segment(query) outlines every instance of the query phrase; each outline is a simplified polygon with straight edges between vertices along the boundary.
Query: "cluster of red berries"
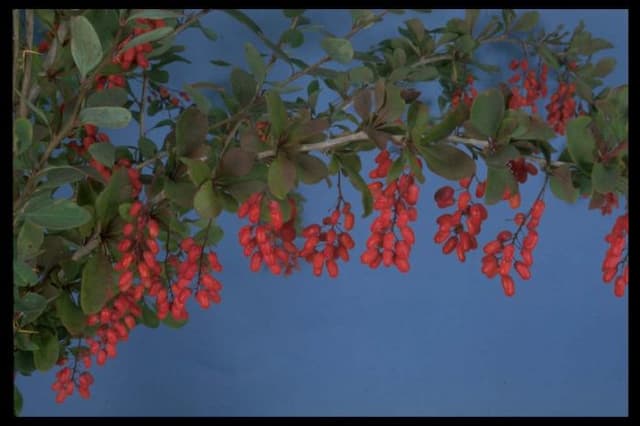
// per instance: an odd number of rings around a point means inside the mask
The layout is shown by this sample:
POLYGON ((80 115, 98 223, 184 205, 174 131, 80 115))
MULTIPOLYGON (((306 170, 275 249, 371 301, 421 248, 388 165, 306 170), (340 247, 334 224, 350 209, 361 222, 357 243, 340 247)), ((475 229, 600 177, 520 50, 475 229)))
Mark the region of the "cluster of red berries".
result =
MULTIPOLYGON (((386 267, 393 265, 401 272, 406 273, 410 270, 409 258, 412 246, 415 242, 415 234, 409 223, 415 221, 418 213, 415 206, 419 197, 419 188, 412 173, 404 173, 385 186, 379 180, 368 185, 373 197, 373 209, 381 213, 375 218, 370 227, 371 234, 366 243, 367 250, 360 257, 361 262, 375 269, 382 263, 386 267), (400 238, 395 234, 396 227, 400 234, 400 238)), ((375 162, 379 165, 368 175, 372 178, 385 178, 390 170, 392 162, 389 151, 385 149, 376 156, 375 162)))
MULTIPOLYGON (((78 392, 81 397, 85 399, 90 398, 90 392, 89 388, 94 382, 93 376, 87 371, 77 374, 76 367, 72 368, 65 366, 56 373, 56 379, 51 387, 56 393, 55 403, 63 403, 67 397, 71 396, 77 386, 78 392)), ((57 364, 63 366, 67 363, 67 360, 63 358, 57 364)))
MULTIPOLYGON (((466 259, 466 252, 477 248, 477 241, 476 237, 481 231, 482 224, 488 217, 488 213, 484 205, 479 202, 472 202, 469 188, 472 178, 463 178, 459 182, 463 190, 457 198, 457 210, 452 214, 444 214, 436 218, 439 228, 434 237, 435 244, 443 244, 442 250, 444 254, 451 254, 455 249, 458 260, 463 263, 466 259)), ((454 189, 450 186, 444 186, 433 194, 438 208, 446 208, 455 204, 454 189)), ((477 198, 483 198, 486 188, 486 182, 482 181, 477 184, 475 193, 477 198)))
POLYGON ((535 70, 529 68, 529 64, 526 58, 519 60, 513 59, 508 67, 516 73, 507 81, 512 84, 511 91, 511 96, 509 100, 508 108, 513 109, 517 109, 525 107, 531 107, 531 111, 535 114, 537 113, 536 101, 540 98, 546 97, 548 90, 547 85, 548 67, 545 62, 541 65, 541 69, 538 76, 535 70))
POLYGON ((268 138, 269 124, 269 122, 265 121, 258 121, 256 124, 255 128, 259 138, 261 142, 266 142, 268 138))
POLYGON ((619 207, 618 198, 616 194, 612 192, 607 192, 609 193, 604 194, 604 199, 602 204, 600 207, 602 215, 606 215, 611 214, 613 209, 619 207))
POLYGON ((250 269, 254 272, 259 271, 263 262, 275 276, 283 272, 286 275, 290 275, 293 269, 297 269, 297 260, 298 250, 294 242, 296 235, 295 225, 296 211, 296 203, 291 197, 288 201, 291 208, 291 219, 284 223, 280 204, 274 200, 269 200, 267 204, 269 212, 269 221, 261 221, 261 212, 263 201, 267 201, 262 193, 258 192, 253 194, 239 206, 238 218, 248 217, 250 224, 242 227, 238 235, 239 241, 243 248, 243 253, 246 257, 250 257, 250 269))
MULTIPOLYGON (((463 263, 466 259, 466 252, 477 248, 476 236, 481 232, 481 225, 488 217, 488 213, 483 204, 478 202, 474 203, 469 189, 471 178, 462 178, 459 183, 463 190, 457 201, 457 210, 452 214, 444 214, 436 218, 439 228, 433 239, 438 244, 444 243, 442 248, 443 254, 448 254, 456 250, 457 257, 463 263), (462 221, 466 215, 466 221, 462 221)), ((455 204, 454 189, 449 186, 444 186, 434 193, 434 198, 439 208, 446 208, 455 204)), ((476 187, 476 198, 483 198, 486 188, 486 182, 479 182, 476 187)))
POLYGON ((618 297, 622 297, 628 284, 628 264, 626 255, 623 260, 622 254, 627 244, 629 229, 629 225, 628 212, 617 218, 610 233, 606 235, 605 240, 610 245, 607 251, 602 265, 603 279, 604 283, 610 283, 615 277, 614 288, 614 294, 618 297), (619 266, 622 266, 622 273, 618 274, 619 266))
POLYGON ((474 81, 473 75, 469 74, 465 80, 467 87, 460 87, 456 88, 452 95, 451 104, 454 109, 462 102, 468 107, 470 108, 474 100, 477 96, 477 89, 473 87, 474 81))
POLYGON ((528 175, 534 176, 538 174, 538 170, 534 164, 526 161, 524 157, 518 157, 517 159, 511 160, 506 164, 512 174, 515 178, 518 183, 524 183, 528 180, 528 175))
POLYGON ((564 82, 559 82, 557 89, 551 96, 549 104, 545 107, 548 113, 547 118, 547 122, 551 125, 555 132, 561 135, 564 135, 567 122, 576 116, 576 102, 574 98, 576 89, 576 85, 573 83, 568 84, 564 82))
POLYGON ((340 210, 341 199, 337 207, 331 214, 323 219, 322 224, 329 229, 323 230, 321 226, 317 224, 313 224, 308 226, 302 231, 302 235, 306 240, 303 247, 299 252, 299 256, 304 258, 307 262, 313 265, 313 272, 315 276, 321 276, 323 267, 325 265, 329 276, 333 278, 337 276, 339 271, 338 268, 337 259, 341 259, 346 263, 349 259, 349 252, 355 245, 354 241, 348 231, 353 229, 355 218, 351 210, 351 206, 349 202, 344 202, 340 210), (319 247, 321 243, 325 244, 323 248, 319 247), (340 222, 340 217, 342 213, 342 222, 340 222), (341 228, 345 228, 343 232, 341 228))
POLYGON ((152 95, 147 97, 147 101, 151 102, 154 100, 160 100, 164 104, 168 104, 175 107, 182 106, 182 99, 186 102, 190 102, 190 98, 188 94, 182 91, 178 92, 178 96, 173 96, 167 88, 161 85, 157 90, 152 87, 152 95))
POLYGON ((533 263, 532 253, 538 242, 537 228, 545 209, 545 202, 539 198, 533 205, 528 216, 522 213, 517 213, 514 218, 514 222, 519 226, 514 235, 508 230, 500 231, 497 235, 496 239, 489 242, 483 248, 485 255, 482 259, 481 272, 490 279, 500 274, 502 287, 506 296, 511 297, 515 292, 515 283, 510 273, 512 266, 523 280, 529 280, 531 276, 530 268, 533 263), (514 262, 514 257, 518 235, 525 225, 527 231, 520 248, 520 260, 514 262))

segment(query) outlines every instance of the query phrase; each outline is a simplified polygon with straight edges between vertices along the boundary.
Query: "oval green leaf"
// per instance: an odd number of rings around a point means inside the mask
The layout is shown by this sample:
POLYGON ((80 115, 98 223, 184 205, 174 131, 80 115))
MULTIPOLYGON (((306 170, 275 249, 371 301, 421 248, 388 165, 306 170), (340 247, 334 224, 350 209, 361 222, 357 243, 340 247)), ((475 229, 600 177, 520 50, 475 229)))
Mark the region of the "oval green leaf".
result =
POLYGON ((80 226, 91 220, 91 216, 87 210, 77 205, 76 203, 69 200, 56 200, 42 208, 25 213, 24 217, 30 220, 34 223, 50 230, 59 230, 72 229, 80 226))
POLYGON ((109 299, 113 290, 112 288, 114 283, 113 268, 107 257, 99 249, 96 254, 89 259, 83 268, 81 286, 80 299, 82 311, 86 314, 94 314, 100 311, 109 299))
POLYGON ((450 180, 457 180, 471 176, 476 172, 476 163, 464 152, 450 145, 433 145, 426 147, 419 146, 419 150, 426 162, 427 166, 433 173, 450 180))
POLYGON ((105 128, 112 128, 114 129, 127 127, 132 118, 130 110, 120 107, 90 107, 82 110, 79 115, 79 119, 82 124, 92 124, 98 127, 105 128))
POLYGON ((285 154, 280 153, 272 163, 268 170, 268 185, 272 194, 281 199, 284 199, 285 197, 294 186, 296 175, 296 168, 294 163, 287 158, 285 154))
POLYGON ((352 61, 354 55, 354 51, 350 41, 342 38, 327 37, 322 40, 321 45, 322 49, 334 60, 342 64, 346 64, 352 61))
POLYGON ((109 143, 95 143, 89 147, 89 152, 93 157, 96 160, 102 164, 110 168, 112 167, 115 161, 115 147, 109 143))
POLYGON ((484 135, 488 137, 495 137, 504 115, 505 107, 505 103, 504 98, 500 90, 496 89, 490 89, 477 96, 473 103, 471 110, 471 121, 473 126, 484 135))
POLYGON ((39 346, 38 350, 33 352, 33 359, 35 367, 40 371, 48 371, 54 366, 57 361, 59 354, 59 344, 57 336, 48 333, 40 335, 37 339, 33 338, 39 346))
POLYGON ((101 59, 103 54, 102 47, 99 37, 89 20, 83 16, 76 16, 71 18, 70 24, 71 36, 71 53, 74 61, 83 79, 91 70, 97 66, 101 59))

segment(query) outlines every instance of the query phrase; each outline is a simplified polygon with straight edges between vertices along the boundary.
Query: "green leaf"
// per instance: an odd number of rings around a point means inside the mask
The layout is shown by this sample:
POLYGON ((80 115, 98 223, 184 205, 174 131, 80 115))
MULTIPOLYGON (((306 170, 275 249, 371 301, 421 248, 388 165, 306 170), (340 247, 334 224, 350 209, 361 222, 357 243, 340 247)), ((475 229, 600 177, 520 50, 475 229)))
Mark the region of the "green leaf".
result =
POLYGON ((389 184, 400 176, 402 173, 406 164, 406 159, 404 155, 402 155, 395 160, 394 160, 389 170, 387 177, 387 184, 389 184))
POLYGON ((151 81, 160 83, 164 84, 168 83, 169 79, 169 75, 168 71, 155 68, 148 71, 146 74, 151 81))
POLYGON ((538 47, 538 53, 542 58, 547 65, 556 71, 559 67, 559 63, 554 53, 544 44, 540 44, 538 47))
POLYGON ((59 230, 72 229, 80 226, 91 220, 91 216, 88 211, 78 205, 74 202, 67 200, 56 200, 42 208, 27 212, 23 216, 35 224, 42 226, 50 230, 59 230))
POLYGON ((569 165, 563 165, 558 167, 557 167, 552 170, 549 182, 550 188, 553 194, 559 199, 570 203, 574 203, 577 201, 579 194, 579 190, 573 186, 571 171, 569 165))
POLYGON ((208 98, 204 95, 192 85, 184 84, 183 89, 191 98, 198 108, 203 114, 208 115, 212 107, 211 103, 208 98))
POLYGON ((128 97, 128 92, 124 88, 118 87, 113 87, 94 92, 88 97, 86 105, 88 107, 121 107, 126 104, 128 97))
POLYGON ((539 12, 535 11, 530 11, 522 14, 519 19, 515 22, 511 28, 512 32, 528 32, 534 29, 537 24, 539 20, 539 12))
POLYGON ((118 206, 122 203, 130 200, 132 196, 132 187, 126 169, 122 168, 116 171, 112 176, 109 182, 102 192, 97 197, 95 203, 96 211, 96 215, 101 224, 104 228, 110 221, 114 217, 118 214, 118 206))
POLYGON ((284 199, 285 197, 294 186, 296 175, 296 168, 294 163, 286 157, 285 153, 279 153, 269 167, 267 178, 269 188, 272 194, 281 199, 284 199))
POLYGON ((72 336, 78 336, 84 332, 86 323, 86 317, 82 310, 72 300, 68 293, 62 293, 56 300, 56 311, 61 321, 64 326, 72 336))
POLYGON ((499 168, 506 168, 508 161, 515 159, 520 157, 520 152, 512 145, 504 145, 506 146, 499 147, 492 153, 486 155, 485 160, 488 167, 499 168))
POLYGON ((256 81, 252 75, 243 70, 238 68, 234 68, 231 73, 231 83, 233 95, 237 98, 238 102, 242 106, 248 105, 252 100, 257 90, 258 85, 257 85, 256 81))
POLYGON ((180 159, 187 167, 189 176, 194 184, 197 186, 199 186, 208 179, 209 179, 211 175, 211 171, 208 165, 204 162, 200 160, 185 158, 187 157, 181 157, 180 159))
POLYGON ((120 107, 90 107, 82 110, 79 115, 79 121, 83 124, 92 124, 101 128, 112 128, 114 129, 127 127, 132 118, 131 113, 128 109, 120 107))
POLYGON ((157 148, 155 144, 150 138, 143 137, 138 140, 138 147, 142 155, 143 159, 147 160, 153 157, 157 153, 157 148))
POLYGON ((322 40, 321 45, 322 49, 334 60, 342 64, 346 64, 352 61, 354 55, 354 51, 350 41, 346 39, 330 37, 327 37, 322 40))
POLYGON ((487 205, 492 205, 502 200, 506 188, 509 188, 511 194, 518 192, 518 185, 509 169, 505 167, 498 168, 494 167, 487 167, 487 183, 485 197, 485 201, 487 205))
POLYGON ((570 121, 567 126, 567 147, 570 155, 574 162, 584 171, 590 175, 592 165, 594 161, 594 152, 596 147, 594 138, 588 126, 591 124, 591 118, 586 116, 581 116, 570 121))
POLYGON ((373 197, 366 183, 359 173, 360 165, 358 156, 353 156, 354 160, 353 161, 349 161, 347 156, 340 156, 339 159, 341 166, 349 178, 350 182, 357 190, 361 192, 361 198, 363 206, 363 213, 362 217, 366 217, 372 213, 373 197))
POLYGON ((279 95, 273 91, 268 91, 265 95, 267 106, 267 110, 269 114, 270 128, 270 134, 274 136, 277 140, 281 136, 285 129, 287 121, 287 115, 285 107, 279 95))
POLYGON ((98 65, 103 56, 102 46, 98 35, 88 19, 80 15, 71 18, 70 24, 71 36, 71 53, 74 61, 80 73, 82 80, 94 68, 98 65))
POLYGON ((251 71, 255 77, 257 82, 258 86, 261 86, 264 81, 266 74, 266 66, 258 50, 252 44, 247 42, 244 46, 245 52, 245 57, 251 71))
POLYGON ((110 168, 112 167, 115 161, 115 147, 109 143, 95 143, 89 147, 89 152, 93 157, 97 161, 110 168))
POLYGON ((22 411, 23 405, 23 398, 21 393, 16 385, 14 385, 14 415, 16 416, 20 416, 22 411))
POLYGON ((414 141, 419 141, 421 137, 427 129, 428 125, 428 108, 423 103, 419 102, 414 102, 409 109, 407 120, 408 125, 411 139, 414 141))
POLYGON ((220 214, 222 207, 221 201, 218 195, 214 192, 212 182, 209 180, 202 185, 196 193, 193 202, 196 212, 204 219, 214 218, 220 214))
POLYGON ((146 303, 142 303, 142 317, 141 321, 144 326, 151 328, 156 328, 159 326, 160 322, 157 315, 156 311, 146 305, 146 303))
POLYGON ((164 26, 166 27, 157 28, 147 32, 135 37, 131 40, 122 48, 118 54, 122 54, 129 49, 141 44, 154 42, 162 39, 173 33, 174 29, 168 26, 164 26))
POLYGON ((300 31, 296 29, 288 29, 282 34, 281 38, 281 42, 289 44, 292 48, 296 48, 301 46, 304 42, 304 34, 300 31))
POLYGON ((234 176, 245 176, 251 171, 256 157, 255 153, 247 151, 241 148, 236 147, 232 147, 225 153, 222 159, 222 168, 225 172, 234 176))
POLYGON ((97 172, 95 168, 88 166, 54 166, 43 170, 40 173, 42 177, 46 176, 48 178, 40 184, 38 188, 40 189, 57 188, 65 184, 74 182, 89 177, 99 182, 105 183, 101 175, 97 172))
POLYGON ((137 19, 155 19, 153 20, 161 19, 178 18, 182 16, 183 14, 175 12, 171 10, 155 9, 139 9, 141 10, 136 10, 132 13, 131 13, 127 19, 127 22, 137 19))
POLYGON ((95 255, 90 257, 83 269, 81 283, 80 302, 82 310, 85 314, 95 314, 101 310, 112 295, 114 282, 113 268, 110 261, 102 251, 98 250, 95 255))
POLYGON ((33 138, 33 131, 31 122, 25 118, 19 118, 14 121, 13 135, 14 141, 14 149, 18 155, 22 154, 31 146, 33 138))
POLYGON ((47 307, 47 299, 38 293, 29 292, 14 301, 14 312, 22 312, 23 316, 20 324, 25 325, 37 319, 47 307))
POLYGON ((40 371, 47 371, 54 367, 58 359, 59 353, 59 344, 57 336, 50 333, 44 333, 34 338, 39 347, 39 350, 33 352, 34 366, 40 371))
POLYGON ((18 287, 26 287, 34 284, 38 281, 38 277, 32 268, 22 261, 17 259, 15 259, 13 264, 14 282, 18 287))
POLYGON ((208 118, 198 108, 188 108, 179 117, 176 124, 176 155, 179 157, 188 157, 200 147, 205 141, 208 130, 208 118))
POLYGON ((616 59, 612 57, 605 57, 598 61, 594 68, 593 72, 593 76, 598 77, 604 77, 612 72, 615 68, 616 63, 616 59))
POLYGON ((312 155, 300 153, 295 158, 298 174, 302 182, 306 184, 315 184, 328 176, 328 170, 326 164, 320 159, 312 155))
POLYGON ((23 224, 18 234, 17 243, 17 255, 18 259, 28 259, 37 255, 44 240, 44 234, 43 229, 39 226, 34 224, 28 220, 23 223, 23 224))
POLYGON ((434 173, 449 180, 458 180, 463 178, 472 176, 476 170, 476 163, 464 152, 452 146, 441 144, 425 147, 419 146, 418 148, 426 162, 427 167, 434 173))
POLYGON ((176 329, 180 328, 186 325, 188 321, 188 319, 182 320, 176 320, 173 316, 170 310, 166 317, 162 320, 162 323, 171 328, 176 329))
POLYGON ((349 71, 349 80, 352 82, 357 84, 370 83, 374 80, 374 75, 372 71, 369 67, 365 66, 361 66, 353 68, 349 71))
POLYGON ((191 182, 175 182, 170 179, 165 179, 164 186, 164 190, 169 200, 184 208, 193 208, 193 202, 197 189, 191 182))
POLYGON ((291 18, 293 18, 302 15, 306 9, 283 9, 283 13, 286 17, 291 18))
POLYGON ((607 166, 601 163, 594 163, 591 175, 592 184, 595 191, 602 193, 615 192, 619 174, 618 168, 614 166, 607 166))
POLYGON ((254 21, 241 11, 233 9, 223 10, 223 11, 231 16, 251 29, 254 33, 259 34, 263 34, 261 29, 254 21))
POLYGON ((497 89, 491 89, 479 94, 472 104, 471 113, 471 122, 474 127, 483 134, 488 137, 492 137, 496 135, 498 129, 503 118, 505 110, 505 102, 502 93, 497 89))

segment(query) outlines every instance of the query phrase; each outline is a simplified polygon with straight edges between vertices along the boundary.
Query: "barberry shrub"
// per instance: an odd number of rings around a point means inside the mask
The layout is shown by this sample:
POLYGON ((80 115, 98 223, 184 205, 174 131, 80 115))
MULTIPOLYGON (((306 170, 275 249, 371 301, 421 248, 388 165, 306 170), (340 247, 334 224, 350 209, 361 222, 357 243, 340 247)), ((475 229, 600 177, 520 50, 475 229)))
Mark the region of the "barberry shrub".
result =
MULTIPOLYGON (((534 254, 548 195, 574 204, 581 196, 604 215, 625 204, 606 239, 609 247, 603 256, 602 277, 621 298, 628 283, 628 141, 628 86, 605 87, 602 79, 615 68, 614 58, 593 60, 592 55, 612 45, 591 35, 583 25, 564 33, 540 29, 537 11, 518 14, 508 8, 484 26, 478 25, 479 10, 470 10, 430 31, 419 18, 408 19, 396 38, 380 40, 369 51, 354 51, 350 38, 401 10, 352 10, 353 25, 341 36, 327 36, 320 42, 325 55, 310 65, 291 55, 304 41, 302 27, 312 22, 303 9, 283 11, 291 23, 278 41, 270 41, 251 18, 239 10, 41 10, 14 10, 13 103, 13 326, 15 373, 26 375, 59 367, 52 385, 57 403, 76 393, 87 399, 94 381, 90 369, 117 356, 117 348, 137 325, 181 327, 188 319, 191 298, 204 310, 220 303, 223 285, 215 275, 223 270, 214 246, 224 236, 215 219, 225 211, 245 221, 236 238, 251 270, 288 276, 310 266, 314 276, 338 277, 341 265, 355 257, 370 268, 392 267, 405 274, 411 271, 411 249, 419 237, 412 226, 419 219, 434 223, 434 242, 462 263, 473 250, 482 250, 477 268, 489 279, 498 279, 505 296, 514 296, 517 282, 529 280, 534 272, 534 254), (269 50, 261 53, 252 43, 245 43, 247 69, 231 68, 229 92, 212 83, 191 84, 177 90, 168 86, 168 64, 185 60, 174 36, 188 28, 198 29, 210 40, 217 36, 199 21, 207 13, 225 13, 256 33, 269 50), (509 42, 521 47, 521 53, 504 66, 510 77, 495 87, 482 89, 481 72, 494 71, 494 64, 484 64, 475 52, 480 46, 509 42), (302 213, 304 199, 298 191, 300 183, 310 185, 333 181, 327 190, 328 214, 322 217, 302 213), (361 194, 362 216, 374 215, 367 241, 355 241, 350 233, 359 223, 353 204, 341 191, 346 181, 361 194), (502 202, 514 210, 512 224, 493 237, 481 234, 492 205, 502 202), (414 86, 425 81, 440 85, 439 114, 434 114, 414 86), (532 204, 522 205, 520 190, 530 175, 545 176, 532 204), (138 141, 112 141, 106 130, 127 127, 133 121, 141 129, 138 141), (428 219, 417 210, 419 197, 429 193, 442 214, 428 219), (166 130, 164 140, 149 139, 144 118, 160 115, 153 128, 166 130), (289 63, 293 71, 284 81, 273 81, 271 72, 278 61, 289 63), (310 79, 306 93, 293 99, 285 95, 301 77, 310 79), (340 100, 322 109, 317 101, 321 90, 334 92, 340 100), (452 182, 440 188, 429 188, 428 172, 452 182), (225 107, 215 108, 201 89, 213 89, 225 107), (361 161, 365 151, 373 151, 375 166, 369 167, 361 161)), ((23 398, 15 387, 16 414, 23 398)))

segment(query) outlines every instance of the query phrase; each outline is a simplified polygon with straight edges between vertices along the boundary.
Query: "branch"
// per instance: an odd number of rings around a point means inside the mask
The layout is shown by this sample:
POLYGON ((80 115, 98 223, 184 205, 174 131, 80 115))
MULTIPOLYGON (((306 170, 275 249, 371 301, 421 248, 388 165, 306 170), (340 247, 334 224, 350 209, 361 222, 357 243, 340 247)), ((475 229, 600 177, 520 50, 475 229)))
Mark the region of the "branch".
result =
MULTIPOLYGON (((320 151, 325 151, 329 149, 339 147, 355 141, 369 139, 366 133, 362 131, 356 133, 331 139, 321 142, 310 144, 304 144, 300 146, 298 150, 299 152, 320 151)), ((257 159, 261 160, 267 158, 275 156, 277 154, 273 149, 268 151, 264 151, 257 154, 257 159)))
POLYGON ((174 35, 176 35, 188 28, 196 21, 205 15, 212 11, 212 9, 204 9, 192 15, 188 18, 180 25, 174 30, 174 35))
MULTIPOLYGON (((31 77, 31 56, 29 54, 24 56, 23 64, 24 68, 21 93, 23 95, 20 100, 18 117, 27 117, 28 112, 27 103, 26 101, 28 96, 31 77)), ((34 23, 34 13, 32 9, 27 9, 25 12, 25 31, 26 47, 30 52, 33 47, 34 23)))

